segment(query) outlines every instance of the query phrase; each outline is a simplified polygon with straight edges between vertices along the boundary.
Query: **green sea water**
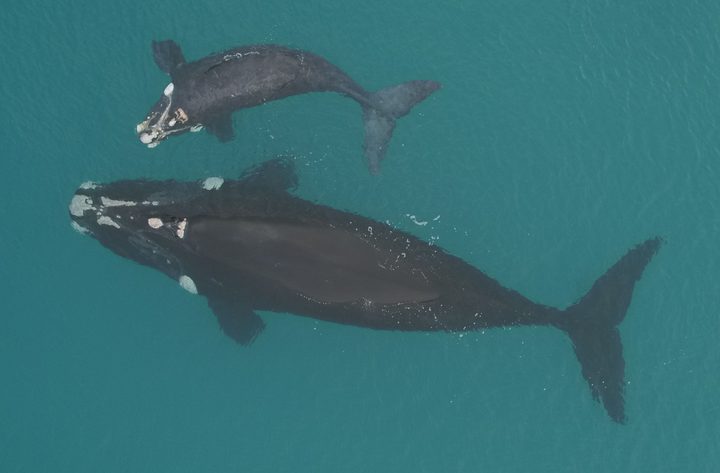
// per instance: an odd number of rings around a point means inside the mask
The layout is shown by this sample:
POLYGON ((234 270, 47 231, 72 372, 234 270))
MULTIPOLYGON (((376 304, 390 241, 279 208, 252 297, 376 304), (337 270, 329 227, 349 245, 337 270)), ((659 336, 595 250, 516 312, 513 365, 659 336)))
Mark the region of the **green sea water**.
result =
POLYGON ((712 1, 463 1, 449 2, 379 1, 55 2, 40 0, 5 4, 0 22, 0 144, 0 472, 554 472, 720 472, 720 290, 720 141, 720 4, 712 1), (267 328, 250 348, 239 347, 221 333, 204 299, 188 294, 163 275, 120 258, 70 228, 67 204, 80 182, 142 177, 196 179, 216 175, 231 177, 277 153, 296 156, 302 197, 388 222, 447 249, 535 301, 562 308, 574 302, 630 247, 655 234, 667 240, 638 285, 622 331, 627 375, 627 425, 614 424, 591 398, 566 335, 550 328, 520 328, 464 334, 405 334, 339 326, 285 314, 263 313, 267 328), (237 45, 272 42, 309 50, 328 58, 371 91, 410 79, 440 80, 444 87, 399 121, 379 178, 370 176, 363 161, 361 109, 354 102, 333 94, 302 95, 235 114, 236 140, 223 145, 205 133, 176 137, 150 151, 139 143, 133 131, 169 80, 153 63, 149 42, 172 37, 190 60, 237 45))

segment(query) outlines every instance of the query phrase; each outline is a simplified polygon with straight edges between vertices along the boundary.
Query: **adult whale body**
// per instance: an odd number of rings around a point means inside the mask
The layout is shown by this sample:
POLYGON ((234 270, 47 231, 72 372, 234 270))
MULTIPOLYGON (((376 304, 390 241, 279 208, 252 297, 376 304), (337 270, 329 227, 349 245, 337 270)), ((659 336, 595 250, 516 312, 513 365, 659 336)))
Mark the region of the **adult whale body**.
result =
POLYGON ((193 62, 186 62, 180 47, 173 41, 152 42, 154 59, 159 68, 170 75, 172 81, 165 89, 160 99, 151 109, 146 118, 136 129, 141 142, 152 148, 169 136, 189 131, 197 131, 203 127, 222 141, 230 140, 233 136, 231 115, 233 111, 298 94, 329 91, 340 93, 357 101, 362 106, 365 132, 364 149, 370 171, 377 174, 395 126, 395 120, 407 114, 413 106, 424 99, 441 86, 437 81, 411 81, 370 94, 338 68, 321 57, 309 52, 273 45, 244 46, 208 56, 193 62))
POLYGON ((73 225, 119 255, 162 271, 188 291, 205 296, 223 331, 241 344, 249 344, 265 327, 256 310, 298 314, 328 321, 378 329, 414 331, 468 331, 491 327, 532 325, 557 327, 569 335, 594 398, 601 400, 612 420, 624 422, 624 363, 618 326, 626 314, 636 282, 662 242, 659 238, 650 239, 630 250, 596 282, 585 296, 565 311, 537 304, 500 284, 471 265, 411 235, 374 220, 300 199, 286 192, 297 183, 291 161, 270 161, 236 180, 208 179, 203 182, 147 181, 143 180, 121 181, 104 185, 86 183, 76 191, 69 208, 73 225))

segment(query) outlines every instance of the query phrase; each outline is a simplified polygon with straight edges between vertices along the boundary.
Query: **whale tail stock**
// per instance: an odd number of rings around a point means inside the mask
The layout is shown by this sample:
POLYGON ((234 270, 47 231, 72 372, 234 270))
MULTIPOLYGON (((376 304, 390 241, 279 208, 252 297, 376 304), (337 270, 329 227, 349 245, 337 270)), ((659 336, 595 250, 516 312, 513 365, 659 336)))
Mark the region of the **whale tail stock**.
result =
POLYGON ((363 115, 365 134, 364 149, 371 174, 378 174, 381 162, 384 156, 395 126, 395 120, 404 116, 411 110, 413 106, 425 99, 440 87, 440 83, 432 81, 415 80, 382 89, 370 95, 369 99, 370 105, 363 105, 363 115))
POLYGON ((662 239, 657 237, 648 240, 631 249, 621 259, 596 281, 588 293, 577 303, 560 312, 559 317, 553 324, 567 333, 572 341, 575 353, 581 365, 582 374, 588 383, 594 399, 602 402, 609 416, 618 423, 624 423, 626 419, 624 411, 624 361, 620 334, 617 326, 622 322, 630 303, 635 284, 640 278, 645 268, 662 244, 662 239))

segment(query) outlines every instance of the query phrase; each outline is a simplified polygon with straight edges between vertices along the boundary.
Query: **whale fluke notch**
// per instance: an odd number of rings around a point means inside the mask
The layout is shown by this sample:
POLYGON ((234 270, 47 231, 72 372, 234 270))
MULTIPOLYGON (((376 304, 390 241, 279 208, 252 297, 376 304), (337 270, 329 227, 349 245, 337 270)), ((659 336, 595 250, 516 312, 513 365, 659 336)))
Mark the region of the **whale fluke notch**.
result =
POLYGON ((162 71, 172 76, 172 75, 177 68, 186 62, 180 46, 172 40, 166 40, 162 41, 152 41, 152 45, 153 57, 156 64, 162 71))

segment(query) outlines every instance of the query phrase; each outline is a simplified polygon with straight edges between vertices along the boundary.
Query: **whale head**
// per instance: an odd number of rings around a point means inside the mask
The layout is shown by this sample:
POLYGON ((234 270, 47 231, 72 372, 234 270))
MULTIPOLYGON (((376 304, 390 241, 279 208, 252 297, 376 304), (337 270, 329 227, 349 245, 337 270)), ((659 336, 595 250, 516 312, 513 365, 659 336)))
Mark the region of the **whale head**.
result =
POLYGON ((90 236, 118 255, 157 269, 176 279, 182 275, 182 265, 179 257, 185 244, 185 231, 188 217, 201 213, 207 204, 205 199, 210 192, 198 182, 126 180, 105 184, 86 182, 75 191, 68 208, 72 227, 79 232, 90 236))
POLYGON ((271 195, 282 194, 298 185, 293 162, 290 158, 277 158, 246 170, 238 179, 214 177, 190 181, 137 179, 116 181, 107 183, 85 182, 76 189, 69 203, 68 210, 71 226, 80 233, 90 237, 119 256, 159 270, 178 282, 198 260, 193 256, 193 224, 209 216, 221 219, 242 218, 253 220, 267 211, 266 199, 271 195))
POLYGON ((174 83, 170 82, 166 87, 161 97, 153 106, 148 113, 144 121, 136 125, 136 132, 140 141, 150 148, 155 148, 158 144, 169 136, 175 134, 180 134, 189 131, 198 131, 203 128, 200 124, 193 122, 186 111, 180 105, 176 95, 174 83))

